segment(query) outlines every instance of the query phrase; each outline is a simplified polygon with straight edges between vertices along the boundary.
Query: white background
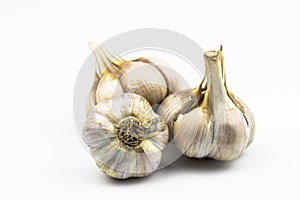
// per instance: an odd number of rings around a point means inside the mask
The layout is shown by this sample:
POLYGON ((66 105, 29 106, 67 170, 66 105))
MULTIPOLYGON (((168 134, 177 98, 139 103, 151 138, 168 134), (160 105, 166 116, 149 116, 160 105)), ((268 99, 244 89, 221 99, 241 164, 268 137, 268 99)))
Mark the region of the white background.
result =
POLYGON ((299 36, 300 12, 296 1, 187 1, 178 4, 173 1, 78 1, 13 1, 0 2, 0 87, 1 95, 0 108, 1 126, 0 149, 0 199, 166 199, 177 198, 218 199, 256 199, 260 198, 277 199, 299 199, 299 184, 300 172, 299 143, 300 139, 299 124, 299 36), (117 181, 108 177, 97 169, 92 159, 83 147, 74 129, 72 110, 72 95, 76 77, 83 62, 90 52, 86 42, 90 37, 95 36, 105 39, 128 30, 147 27, 164 28, 179 32, 189 37, 207 50, 219 48, 219 44, 223 44, 228 83, 231 90, 244 100, 253 111, 257 124, 257 132, 254 142, 240 158, 231 162, 204 161, 182 158, 170 166, 146 178, 117 181))

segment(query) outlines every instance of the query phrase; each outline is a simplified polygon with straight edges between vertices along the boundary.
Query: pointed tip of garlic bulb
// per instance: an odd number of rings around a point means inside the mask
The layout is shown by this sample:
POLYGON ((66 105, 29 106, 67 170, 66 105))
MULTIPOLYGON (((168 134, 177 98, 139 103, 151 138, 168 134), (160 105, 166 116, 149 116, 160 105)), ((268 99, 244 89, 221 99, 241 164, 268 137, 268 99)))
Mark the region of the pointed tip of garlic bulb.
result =
POLYGON ((102 43, 100 39, 96 37, 91 37, 88 41, 88 46, 93 50, 97 49, 101 44, 102 43))
POLYGON ((118 68, 126 61, 121 58, 111 54, 109 50, 108 50, 102 46, 100 40, 96 38, 90 38, 88 42, 89 47, 90 47, 94 54, 95 55, 98 67, 97 66, 96 71, 100 77, 101 77, 106 70, 108 70, 112 73, 118 73, 118 68))

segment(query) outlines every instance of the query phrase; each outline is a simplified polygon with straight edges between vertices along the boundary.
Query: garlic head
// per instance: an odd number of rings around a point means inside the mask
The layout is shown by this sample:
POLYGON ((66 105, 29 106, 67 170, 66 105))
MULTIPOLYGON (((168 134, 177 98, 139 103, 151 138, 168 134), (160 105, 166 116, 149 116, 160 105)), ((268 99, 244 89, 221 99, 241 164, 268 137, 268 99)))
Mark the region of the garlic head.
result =
POLYGON ((174 93, 168 96, 162 103, 157 112, 168 122, 170 132, 178 148, 187 156, 196 158, 209 157, 219 160, 231 160, 240 156, 246 147, 250 145, 253 139, 255 130, 255 123, 253 115, 248 107, 227 88, 226 76, 224 68, 224 60, 221 47, 220 51, 209 51, 204 54, 206 73, 204 78, 196 90, 187 90, 174 93), (189 103, 183 106, 183 102, 187 102, 186 99, 190 99, 189 103), (177 93, 185 95, 179 96, 174 97, 177 93))
POLYGON ((164 120, 152 110, 151 106, 146 99, 139 95, 129 93, 125 93, 117 97, 110 100, 104 100, 99 102, 94 108, 84 125, 83 130, 82 137, 89 149, 92 156, 93 156, 98 167, 108 175, 115 178, 122 179, 133 177, 140 177, 148 175, 157 169, 160 163, 162 155, 162 151, 168 143, 168 127, 164 120))

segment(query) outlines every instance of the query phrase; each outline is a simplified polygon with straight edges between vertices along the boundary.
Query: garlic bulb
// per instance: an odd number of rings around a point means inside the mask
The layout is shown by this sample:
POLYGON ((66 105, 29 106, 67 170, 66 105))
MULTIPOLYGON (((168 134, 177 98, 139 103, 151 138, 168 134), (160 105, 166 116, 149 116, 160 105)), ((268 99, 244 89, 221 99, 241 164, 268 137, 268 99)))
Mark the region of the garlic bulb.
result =
POLYGON ((108 175, 115 178, 122 179, 133 177, 140 177, 148 175, 157 169, 160 163, 162 155, 162 151, 165 147, 168 141, 168 128, 166 123, 159 115, 155 114, 147 100, 141 96, 135 94, 125 93, 117 97, 110 100, 104 100, 99 102, 93 109, 84 125, 83 130, 82 137, 89 149, 96 162, 97 166, 108 175))
POLYGON ((204 57, 206 69, 206 74, 205 78, 207 86, 202 87, 204 80, 200 84, 199 88, 191 90, 187 90, 175 93, 166 98, 157 111, 168 123, 171 132, 174 136, 174 140, 179 149, 187 156, 196 158, 209 157, 219 160, 231 160, 239 157, 246 147, 252 142, 255 130, 255 123, 254 118, 250 110, 242 101, 229 91, 226 82, 225 72, 223 62, 222 48, 218 51, 209 51, 205 53, 204 57))
POLYGON ((90 41, 90 46, 93 50, 98 64, 97 74, 100 79, 96 88, 93 86, 90 92, 96 95, 90 95, 88 102, 86 113, 90 113, 92 106, 90 102, 94 102, 94 105, 103 100, 111 99, 117 97, 123 93, 133 93, 141 95, 148 100, 151 105, 155 105, 161 103, 164 98, 169 94, 175 91, 178 91, 182 89, 182 85, 178 83, 182 82, 182 77, 169 67, 163 62, 157 59, 138 58, 138 59, 127 61, 111 55, 108 51, 100 48, 95 41, 90 41), (96 99, 90 99, 94 97, 96 99))

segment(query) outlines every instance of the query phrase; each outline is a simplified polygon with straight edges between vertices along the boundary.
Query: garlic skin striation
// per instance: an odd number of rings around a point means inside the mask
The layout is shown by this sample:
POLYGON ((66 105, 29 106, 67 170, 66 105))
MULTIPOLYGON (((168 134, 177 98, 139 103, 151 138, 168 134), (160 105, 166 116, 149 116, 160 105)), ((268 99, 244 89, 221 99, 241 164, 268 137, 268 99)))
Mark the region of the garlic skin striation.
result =
POLYGON ((108 175, 115 178, 124 179, 131 177, 142 177, 148 175, 157 169, 160 163, 162 155, 162 151, 168 143, 168 127, 165 121, 153 111, 151 106, 146 99, 139 95, 129 93, 125 93, 117 97, 110 100, 104 100, 99 102, 93 109, 83 127, 82 137, 84 142, 88 147, 92 156, 93 156, 98 167, 108 175))
POLYGON ((112 99, 124 93, 132 93, 140 95, 147 99, 151 105, 160 104, 167 95, 177 91, 182 90, 182 85, 178 83, 182 82, 183 78, 168 66, 168 64, 156 58, 140 58, 132 60, 126 60, 112 55, 106 50, 101 48, 96 41, 90 41, 89 45, 92 49, 97 61, 98 66, 95 72, 99 79, 94 81, 90 94, 87 101, 86 111, 87 115, 91 112, 91 108, 99 102, 103 100, 112 99), (95 84, 98 84, 95 88, 95 84))
POLYGON ((159 107, 158 112, 167 122, 174 139, 176 145, 185 155, 196 158, 209 157, 218 160, 233 160, 240 156, 246 147, 250 145, 253 139, 255 131, 255 123, 253 115, 248 107, 228 89, 226 81, 226 76, 224 68, 224 60, 221 47, 220 51, 209 51, 204 54, 206 73, 204 78, 197 89, 181 91, 168 96, 159 107), (206 83, 205 87, 203 87, 204 80, 206 83), (183 95, 175 95, 178 93, 183 95), (191 101, 186 101, 187 98, 191 101))

